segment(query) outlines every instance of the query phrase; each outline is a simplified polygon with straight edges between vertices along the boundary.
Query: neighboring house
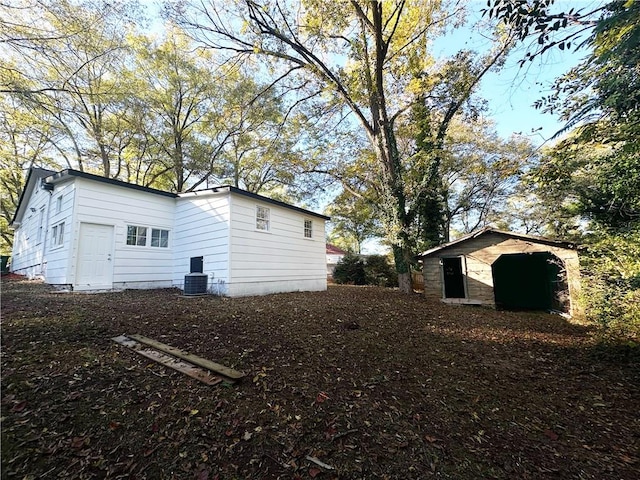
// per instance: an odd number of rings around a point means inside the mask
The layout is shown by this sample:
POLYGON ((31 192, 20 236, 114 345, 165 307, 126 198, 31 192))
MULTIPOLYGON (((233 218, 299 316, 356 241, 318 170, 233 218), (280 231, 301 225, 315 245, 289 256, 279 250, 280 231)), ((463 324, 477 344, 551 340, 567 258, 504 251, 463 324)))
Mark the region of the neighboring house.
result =
POLYGON ((424 290, 427 297, 450 303, 483 305, 511 309, 553 310, 576 316, 582 313, 578 300, 580 288, 579 261, 576 246, 571 243, 502 231, 488 227, 427 251, 417 257, 423 261, 424 290))
POLYGON ((337 264, 347 253, 343 250, 333 245, 326 243, 326 254, 327 278, 333 278, 333 273, 337 264))
POLYGON ((255 295, 292 291, 318 291, 326 288, 325 223, 328 217, 233 187, 224 186, 188 193, 175 194, 72 170, 56 172, 40 169, 31 169, 12 224, 15 230, 11 271, 75 290, 184 287, 189 274, 200 272, 206 291, 227 296, 255 295))

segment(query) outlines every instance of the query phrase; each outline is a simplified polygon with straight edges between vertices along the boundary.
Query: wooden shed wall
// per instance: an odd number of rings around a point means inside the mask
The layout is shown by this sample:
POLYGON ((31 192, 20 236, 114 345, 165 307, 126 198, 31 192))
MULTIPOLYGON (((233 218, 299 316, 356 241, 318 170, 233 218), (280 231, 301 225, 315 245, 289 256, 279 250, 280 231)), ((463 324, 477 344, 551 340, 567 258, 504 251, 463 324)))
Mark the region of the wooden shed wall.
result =
POLYGON ((466 266, 466 284, 467 298, 459 303, 476 303, 495 307, 495 297, 493 288, 492 265, 502 254, 509 254, 543 252, 548 252, 553 254, 564 262, 567 273, 567 278, 571 300, 571 315, 575 316, 583 313, 579 303, 580 282, 579 263, 577 251, 572 249, 536 242, 532 240, 517 239, 496 233, 488 233, 444 249, 429 257, 423 259, 423 272, 425 280, 424 292, 426 297, 434 299, 443 299, 443 277, 440 263, 442 258, 451 257, 463 257, 463 272, 466 266))

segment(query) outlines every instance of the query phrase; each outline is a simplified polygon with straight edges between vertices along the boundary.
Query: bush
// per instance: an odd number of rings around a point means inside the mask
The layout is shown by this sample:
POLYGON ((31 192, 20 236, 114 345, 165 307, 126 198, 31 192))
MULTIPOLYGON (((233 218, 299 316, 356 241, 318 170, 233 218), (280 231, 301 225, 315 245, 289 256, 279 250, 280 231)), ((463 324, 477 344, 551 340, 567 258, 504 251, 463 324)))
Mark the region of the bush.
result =
POLYGON ((363 260, 358 256, 354 254, 346 254, 337 264, 333 273, 333 278, 336 283, 341 284, 346 284, 365 285, 366 283, 365 266, 363 260))
POLYGON ((354 254, 347 254, 338 262, 334 271, 333 276, 334 281, 339 284, 372 285, 388 287, 392 287, 397 286, 397 275, 394 269, 390 265, 385 256, 379 255, 373 255, 363 258, 354 254))
POLYGON ((396 287, 398 284, 398 277, 396 271, 389 263, 386 257, 382 255, 371 255, 366 258, 365 271, 367 284, 388 287, 396 287))
POLYGON ((599 327, 601 333, 606 340, 640 341, 640 228, 633 231, 612 233, 599 231, 591 240, 586 253, 582 258, 583 270, 583 286, 587 317, 599 327))

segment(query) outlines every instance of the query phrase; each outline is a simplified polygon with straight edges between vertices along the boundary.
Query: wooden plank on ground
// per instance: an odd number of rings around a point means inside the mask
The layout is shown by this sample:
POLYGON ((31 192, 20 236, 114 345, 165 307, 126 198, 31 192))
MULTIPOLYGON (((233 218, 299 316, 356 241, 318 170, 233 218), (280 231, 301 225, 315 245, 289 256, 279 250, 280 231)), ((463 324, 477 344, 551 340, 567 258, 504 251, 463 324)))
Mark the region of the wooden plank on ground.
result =
POLYGON ((171 346, 137 334, 133 334, 128 336, 133 339, 169 354, 182 359, 193 364, 207 369, 231 379, 239 379, 245 376, 245 374, 220 364, 208 360, 171 346))
POLYGON ((194 365, 181 361, 176 358, 156 350, 143 347, 145 346, 126 336, 122 335, 117 337, 112 338, 113 341, 129 348, 141 355, 165 366, 185 374, 202 382, 208 385, 215 385, 222 382, 222 378, 194 365))

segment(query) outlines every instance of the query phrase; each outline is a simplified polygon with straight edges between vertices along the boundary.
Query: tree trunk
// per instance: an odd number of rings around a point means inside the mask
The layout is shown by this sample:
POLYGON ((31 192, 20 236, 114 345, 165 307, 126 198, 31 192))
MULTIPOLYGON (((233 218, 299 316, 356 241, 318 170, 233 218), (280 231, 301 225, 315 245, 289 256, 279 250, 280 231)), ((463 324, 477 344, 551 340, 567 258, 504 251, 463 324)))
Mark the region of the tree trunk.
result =
POLYGON ((398 280, 399 290, 404 293, 413 293, 412 282, 411 272, 406 273, 398 274, 398 280))

